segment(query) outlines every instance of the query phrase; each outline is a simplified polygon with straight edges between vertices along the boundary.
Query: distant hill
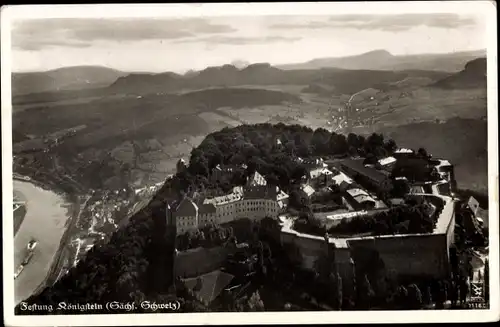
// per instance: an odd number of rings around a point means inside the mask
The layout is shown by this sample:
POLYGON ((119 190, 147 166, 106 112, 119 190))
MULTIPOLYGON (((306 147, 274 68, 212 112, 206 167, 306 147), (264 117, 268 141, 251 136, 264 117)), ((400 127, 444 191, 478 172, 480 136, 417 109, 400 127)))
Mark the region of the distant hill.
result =
POLYGON ((303 63, 280 65, 276 67, 286 70, 331 68, 373 70, 431 70, 451 72, 459 72, 467 62, 476 58, 485 56, 487 51, 483 50, 442 54, 395 55, 393 55, 385 50, 377 50, 358 55, 344 57, 330 58, 319 58, 303 63))
POLYGON ((126 75, 127 73, 105 67, 95 66, 75 66, 71 67, 66 67, 43 72, 34 72, 12 73, 12 95, 47 92, 84 89, 104 87, 109 85, 116 81, 118 77, 126 75))
POLYGON ((487 71, 486 66, 486 58, 478 58, 468 62, 463 70, 457 73, 436 82, 434 86, 441 88, 448 89, 457 89, 480 88, 485 88, 487 80, 486 75, 487 71))
POLYGON ((165 93, 176 91, 212 87, 225 87, 251 85, 263 86, 268 85, 323 85, 332 90, 334 89, 336 94, 351 94, 378 84, 390 82, 396 82, 408 77, 428 77, 436 81, 450 75, 445 72, 410 70, 412 71, 389 71, 352 70, 338 69, 282 70, 267 63, 250 64, 242 70, 232 65, 226 65, 215 67, 209 67, 201 71, 183 75, 178 75, 173 73, 153 74, 132 74, 118 78, 108 89, 110 93, 129 94, 165 93))

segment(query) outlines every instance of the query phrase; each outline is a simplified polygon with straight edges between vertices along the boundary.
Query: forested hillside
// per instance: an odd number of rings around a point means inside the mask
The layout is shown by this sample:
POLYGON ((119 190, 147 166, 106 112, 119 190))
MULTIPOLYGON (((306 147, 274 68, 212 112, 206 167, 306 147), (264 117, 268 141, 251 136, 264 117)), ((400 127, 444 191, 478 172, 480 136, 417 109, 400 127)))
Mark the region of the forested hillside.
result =
MULTIPOLYGON (((268 124, 258 125, 242 125, 232 129, 227 128, 209 135, 191 154, 189 169, 168 180, 146 207, 131 218, 129 224, 115 232, 107 244, 97 244, 90 250, 85 259, 81 261, 54 285, 27 299, 26 303, 47 304, 57 305, 60 301, 86 303, 105 303, 109 301, 139 302, 145 299, 158 300, 169 295, 169 285, 165 285, 171 271, 171 263, 160 262, 159 257, 168 257, 172 250, 169 240, 165 240, 165 224, 166 204, 176 202, 184 192, 201 187, 227 188, 231 185, 210 185, 208 178, 210 170, 219 163, 232 164, 248 163, 249 171, 257 169, 272 183, 279 185, 286 190, 290 190, 292 178, 300 176, 303 172, 299 164, 292 160, 292 154, 307 158, 322 155, 332 155, 343 156, 349 153, 364 155, 369 153, 382 155, 388 148, 396 147, 392 140, 385 142, 382 135, 375 134, 367 138, 351 134, 347 137, 322 129, 314 130, 300 125, 268 124), (278 145, 278 138, 283 146, 278 145)), ((18 315, 23 313, 17 308, 18 315)))

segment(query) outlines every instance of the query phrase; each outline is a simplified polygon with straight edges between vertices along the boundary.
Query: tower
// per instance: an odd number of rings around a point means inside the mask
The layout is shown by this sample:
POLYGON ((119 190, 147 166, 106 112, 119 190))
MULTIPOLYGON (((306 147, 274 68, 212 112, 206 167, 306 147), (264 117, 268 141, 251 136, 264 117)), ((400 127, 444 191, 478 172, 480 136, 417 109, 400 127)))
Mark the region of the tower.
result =
POLYGON ((187 167, 186 161, 182 158, 180 159, 179 159, 176 165, 176 172, 179 173, 183 172, 187 167))

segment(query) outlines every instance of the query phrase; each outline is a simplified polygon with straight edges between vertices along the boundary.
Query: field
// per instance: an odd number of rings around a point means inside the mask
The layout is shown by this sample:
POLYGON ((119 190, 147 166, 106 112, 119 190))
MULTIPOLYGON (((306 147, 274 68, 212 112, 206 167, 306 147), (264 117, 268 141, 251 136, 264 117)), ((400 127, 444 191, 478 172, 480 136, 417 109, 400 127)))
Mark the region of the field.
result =
MULTIPOLYGON (((272 123, 302 124, 315 128, 336 129, 331 117, 339 114, 338 110, 349 99, 349 95, 330 94, 325 92, 315 93, 306 85, 277 85, 259 86, 245 85, 232 88, 217 88, 190 90, 168 94, 159 93, 140 96, 112 95, 65 100, 25 105, 14 105, 13 128, 17 140, 29 139, 41 141, 47 139, 49 135, 74 126, 85 125, 85 128, 64 139, 50 149, 50 153, 60 158, 60 164, 76 179, 89 179, 90 171, 78 166, 89 166, 92 162, 113 161, 115 169, 129 169, 128 182, 138 187, 162 181, 169 174, 174 172, 176 162, 181 158, 187 158, 192 148, 198 145, 207 134, 220 129, 241 124, 272 123)), ((426 87, 429 79, 407 78, 399 82, 387 84, 379 89, 369 88, 353 98, 351 103, 355 111, 353 132, 364 134, 378 131, 386 133, 400 144, 412 147, 425 147, 436 156, 448 158, 455 163, 460 186, 482 191, 486 190, 486 89, 473 89, 456 91, 426 87), (447 121, 458 117, 469 120, 447 121)), ((115 177, 113 171, 103 178, 115 177)))

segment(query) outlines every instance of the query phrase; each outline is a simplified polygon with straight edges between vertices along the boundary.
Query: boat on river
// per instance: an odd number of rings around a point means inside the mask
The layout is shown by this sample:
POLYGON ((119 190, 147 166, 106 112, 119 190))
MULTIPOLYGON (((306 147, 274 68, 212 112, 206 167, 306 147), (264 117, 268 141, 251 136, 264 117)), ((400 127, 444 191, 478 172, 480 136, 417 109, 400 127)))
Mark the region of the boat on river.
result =
POLYGON ((29 242, 28 242, 27 246, 27 250, 31 252, 34 251, 34 250, 38 243, 35 239, 33 239, 29 242))
POLYGON ((20 265, 14 275, 14 279, 16 279, 21 273, 24 269, 25 266, 23 265, 24 264, 20 265))

